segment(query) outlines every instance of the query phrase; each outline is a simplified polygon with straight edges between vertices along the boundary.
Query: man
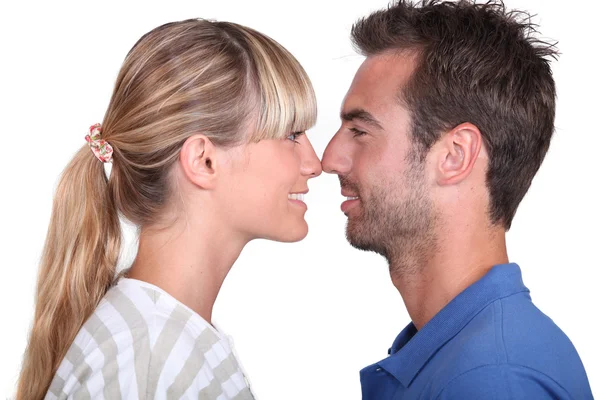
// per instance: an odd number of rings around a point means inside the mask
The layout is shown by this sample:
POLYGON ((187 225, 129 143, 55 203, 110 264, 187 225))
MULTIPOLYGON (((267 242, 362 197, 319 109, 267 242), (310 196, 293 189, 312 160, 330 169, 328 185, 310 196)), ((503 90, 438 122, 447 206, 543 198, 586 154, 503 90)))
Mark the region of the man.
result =
POLYGON ((517 13, 507 13, 502 3, 473 4, 470 0, 453 3, 427 0, 417 5, 404 0, 355 23, 351 38, 366 59, 360 67, 345 98, 341 113, 342 125, 325 150, 322 163, 325 171, 339 175, 342 192, 348 199, 341 206, 348 218, 346 237, 355 248, 377 252, 388 259, 392 281, 402 297, 412 321, 396 338, 387 358, 361 370, 362 399, 592 399, 585 370, 575 348, 563 332, 531 302, 529 292, 522 282, 519 266, 508 261, 505 234, 548 149, 553 131, 555 108, 555 87, 548 60, 556 56, 554 47, 530 37, 533 27, 517 13))

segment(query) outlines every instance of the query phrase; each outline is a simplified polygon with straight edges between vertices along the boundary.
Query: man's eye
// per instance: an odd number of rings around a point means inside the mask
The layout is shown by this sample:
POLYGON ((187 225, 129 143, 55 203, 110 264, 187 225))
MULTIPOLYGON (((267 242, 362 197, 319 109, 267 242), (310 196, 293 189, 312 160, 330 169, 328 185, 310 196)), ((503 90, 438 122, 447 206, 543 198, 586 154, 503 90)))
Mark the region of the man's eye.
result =
POLYGON ((361 136, 366 134, 367 133, 356 128, 350 128, 349 130, 354 133, 354 137, 356 137, 361 136))

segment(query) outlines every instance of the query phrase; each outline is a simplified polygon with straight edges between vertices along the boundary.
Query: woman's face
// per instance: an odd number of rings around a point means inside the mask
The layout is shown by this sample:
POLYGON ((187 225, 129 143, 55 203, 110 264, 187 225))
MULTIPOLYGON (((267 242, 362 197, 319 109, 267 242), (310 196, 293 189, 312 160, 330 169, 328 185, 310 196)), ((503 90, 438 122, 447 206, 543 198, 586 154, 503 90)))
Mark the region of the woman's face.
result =
POLYGON ((301 240, 307 235, 308 227, 304 217, 307 207, 302 198, 308 191, 308 180, 321 174, 321 164, 306 134, 292 134, 286 138, 265 140, 243 145, 237 150, 241 153, 232 166, 228 188, 231 192, 226 194, 226 217, 234 228, 249 240, 261 238, 285 242, 291 242, 301 240))

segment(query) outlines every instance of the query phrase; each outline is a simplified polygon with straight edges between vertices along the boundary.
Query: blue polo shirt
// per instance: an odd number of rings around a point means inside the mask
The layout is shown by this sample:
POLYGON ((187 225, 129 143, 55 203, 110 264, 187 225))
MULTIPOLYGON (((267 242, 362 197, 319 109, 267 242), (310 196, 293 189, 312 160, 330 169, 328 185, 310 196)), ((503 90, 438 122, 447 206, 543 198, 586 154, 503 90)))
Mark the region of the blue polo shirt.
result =
POLYGON ((572 343, 554 322, 533 305, 528 289, 524 286, 519 267, 516 263, 494 266, 485 276, 458 295, 418 332, 412 322, 396 337, 387 358, 360 371, 363 400, 434 399, 592 399, 591 389, 582 363, 572 343))

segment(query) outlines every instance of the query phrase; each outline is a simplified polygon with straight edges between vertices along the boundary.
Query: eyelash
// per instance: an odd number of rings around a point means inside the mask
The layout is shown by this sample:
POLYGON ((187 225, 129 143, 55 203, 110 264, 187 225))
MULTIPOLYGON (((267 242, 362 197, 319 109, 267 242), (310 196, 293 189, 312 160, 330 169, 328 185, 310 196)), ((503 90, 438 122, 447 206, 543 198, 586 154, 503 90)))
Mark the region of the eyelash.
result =
POLYGON ((362 136, 366 134, 367 133, 356 128, 350 128, 349 130, 354 133, 354 137, 357 137, 362 136))
POLYGON ((287 138, 287 139, 292 141, 295 143, 299 144, 299 143, 296 139, 300 136, 304 134, 304 132, 292 132, 287 138))

